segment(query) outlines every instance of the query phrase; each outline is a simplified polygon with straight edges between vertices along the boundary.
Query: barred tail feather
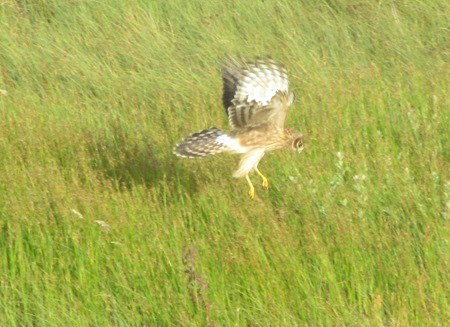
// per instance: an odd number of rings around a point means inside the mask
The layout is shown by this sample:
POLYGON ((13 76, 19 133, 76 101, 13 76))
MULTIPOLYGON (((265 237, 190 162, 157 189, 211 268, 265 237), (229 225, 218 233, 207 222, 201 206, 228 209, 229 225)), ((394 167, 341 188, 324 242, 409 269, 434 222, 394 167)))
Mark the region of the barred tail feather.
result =
POLYGON ((228 145, 221 142, 222 139, 228 137, 226 133, 215 127, 211 127, 211 128, 192 134, 188 137, 184 139, 182 143, 176 145, 173 150, 173 153, 178 156, 186 158, 195 158, 204 157, 209 155, 213 155, 218 153, 231 150, 228 145))

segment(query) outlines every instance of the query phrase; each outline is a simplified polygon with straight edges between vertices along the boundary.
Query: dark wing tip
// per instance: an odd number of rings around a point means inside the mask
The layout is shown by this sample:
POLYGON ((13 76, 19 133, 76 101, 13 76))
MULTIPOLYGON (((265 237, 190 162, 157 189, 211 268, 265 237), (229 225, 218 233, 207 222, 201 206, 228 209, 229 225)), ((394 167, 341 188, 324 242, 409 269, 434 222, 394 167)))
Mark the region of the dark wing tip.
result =
POLYGON ((222 59, 222 76, 223 86, 222 103, 225 109, 227 116, 229 115, 229 108, 233 103, 233 102, 239 81, 242 76, 243 72, 249 67, 249 62, 244 59, 240 54, 233 56, 227 53, 222 59))
POLYGON ((224 107, 227 117, 229 113, 228 109, 232 104, 232 100, 233 100, 236 92, 239 79, 238 75, 239 71, 239 67, 238 63, 232 56, 228 54, 223 58, 222 63, 222 78, 223 84, 222 103, 224 107))

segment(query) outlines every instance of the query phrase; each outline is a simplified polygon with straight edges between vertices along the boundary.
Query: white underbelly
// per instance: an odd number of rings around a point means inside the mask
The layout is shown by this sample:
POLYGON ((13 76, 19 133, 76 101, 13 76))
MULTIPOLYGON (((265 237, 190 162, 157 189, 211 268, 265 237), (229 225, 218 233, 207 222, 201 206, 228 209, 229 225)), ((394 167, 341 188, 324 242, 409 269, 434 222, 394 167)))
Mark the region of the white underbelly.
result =
POLYGON ((258 164, 261 159, 264 155, 265 151, 264 149, 256 149, 244 154, 240 162, 238 170, 234 172, 233 176, 237 178, 243 177, 253 170, 258 164))

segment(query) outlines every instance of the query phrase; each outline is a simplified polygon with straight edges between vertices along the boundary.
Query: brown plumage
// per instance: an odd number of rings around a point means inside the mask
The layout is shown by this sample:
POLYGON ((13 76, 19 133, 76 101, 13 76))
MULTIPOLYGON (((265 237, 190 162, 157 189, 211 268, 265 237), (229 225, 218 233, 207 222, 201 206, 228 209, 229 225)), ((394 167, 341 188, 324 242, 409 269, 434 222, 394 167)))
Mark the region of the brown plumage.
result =
POLYGON ((223 91, 222 100, 232 131, 228 134, 214 127, 191 135, 174 148, 174 154, 183 157, 194 158, 224 152, 238 153, 242 154, 238 170, 234 173, 234 177, 246 177, 250 186, 249 195, 254 198, 254 188, 248 175, 254 169, 262 178, 264 187, 268 188, 267 178, 260 173, 257 166, 265 151, 286 148, 301 152, 303 148, 303 137, 300 133, 284 127, 285 120, 289 109, 294 100, 295 96, 288 88, 288 79, 286 71, 283 66, 276 63, 270 59, 251 62, 229 58, 222 69, 223 91))

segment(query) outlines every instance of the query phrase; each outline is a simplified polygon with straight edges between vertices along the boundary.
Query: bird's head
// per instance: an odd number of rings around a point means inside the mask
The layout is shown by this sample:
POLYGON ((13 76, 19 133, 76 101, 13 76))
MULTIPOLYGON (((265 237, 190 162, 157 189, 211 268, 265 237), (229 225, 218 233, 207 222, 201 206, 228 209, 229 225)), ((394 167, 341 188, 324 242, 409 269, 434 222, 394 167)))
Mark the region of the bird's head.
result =
POLYGON ((304 136, 298 133, 294 133, 292 140, 291 146, 292 150, 298 153, 299 154, 303 151, 304 147, 304 136))

